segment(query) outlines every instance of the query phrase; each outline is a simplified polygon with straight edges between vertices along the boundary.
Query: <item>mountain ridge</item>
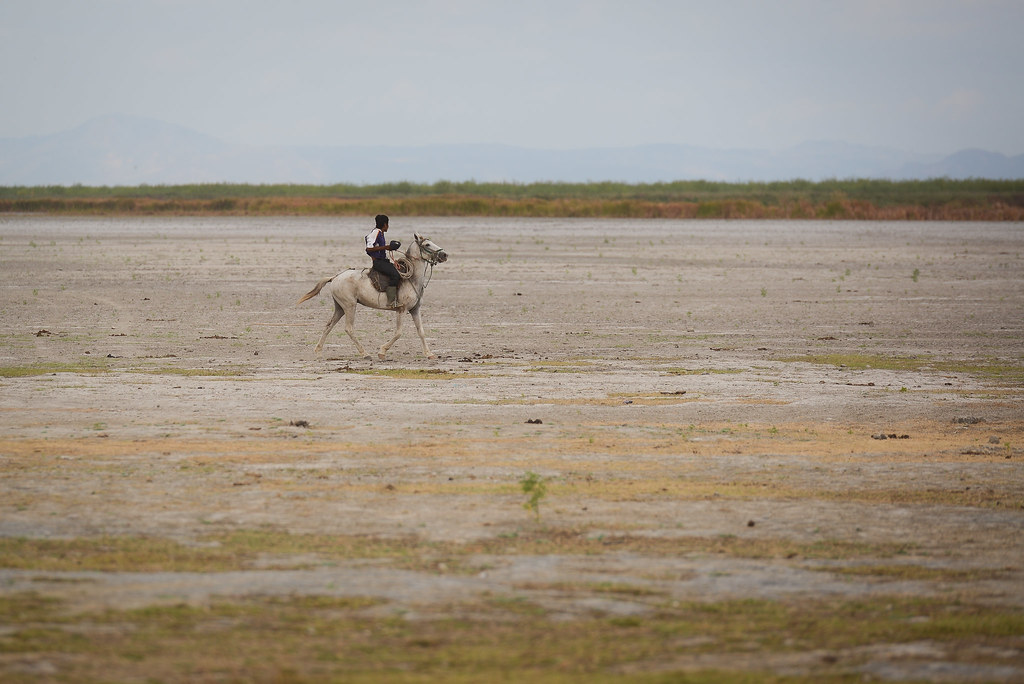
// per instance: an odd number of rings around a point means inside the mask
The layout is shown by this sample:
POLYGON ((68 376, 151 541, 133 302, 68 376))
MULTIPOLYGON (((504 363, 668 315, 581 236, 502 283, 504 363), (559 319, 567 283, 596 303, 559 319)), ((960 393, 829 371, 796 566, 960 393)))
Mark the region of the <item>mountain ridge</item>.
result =
POLYGON ((902 180, 937 178, 1024 179, 1024 154, 1012 157, 985 150, 967 148, 942 157, 834 141, 809 141, 783 150, 715 149, 690 145, 662 144, 558 150, 529 148, 500 144, 458 144, 411 146, 253 146, 227 143, 209 135, 155 119, 122 115, 109 115, 88 121, 75 128, 50 135, 0 139, 0 186, 188 184, 198 183, 309 184, 463 181, 528 183, 535 182, 601 182, 648 183, 690 180, 757 182, 867 178, 902 180))

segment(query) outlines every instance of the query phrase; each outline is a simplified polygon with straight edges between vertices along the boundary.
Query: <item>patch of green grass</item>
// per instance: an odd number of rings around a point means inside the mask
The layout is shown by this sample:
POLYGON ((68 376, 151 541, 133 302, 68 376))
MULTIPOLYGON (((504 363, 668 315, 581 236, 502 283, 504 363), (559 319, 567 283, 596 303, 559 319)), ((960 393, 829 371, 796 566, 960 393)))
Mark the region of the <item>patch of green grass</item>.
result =
POLYGON ((926 356, 900 357, 851 353, 812 354, 782 358, 783 362, 800 362, 843 367, 853 370, 877 369, 884 370, 913 371, 929 370, 946 373, 961 373, 980 376, 1001 381, 1017 383, 1024 381, 1024 360, 1011 361, 998 359, 946 360, 939 360, 926 356))
POLYGON ((99 374, 107 372, 109 368, 105 362, 100 360, 81 360, 74 362, 51 362, 25 365, 21 366, 0 366, 0 377, 9 378, 27 377, 60 373, 91 374, 99 374))
POLYGON ((831 566, 816 566, 809 569, 861 577, 873 577, 883 579, 914 581, 971 582, 1004 578, 1008 576, 1008 571, 988 568, 980 568, 964 570, 938 567, 930 567, 913 564, 883 565, 872 564, 868 565, 851 565, 839 567, 831 566))
POLYGON ((798 362, 843 367, 854 370, 878 369, 885 370, 897 370, 916 371, 932 363, 931 359, 918 357, 896 357, 851 353, 836 353, 832 354, 810 354, 801 356, 787 357, 779 360, 787 363, 798 362))
POLYGON ((0 538, 0 567, 48 571, 216 572, 251 569, 259 559, 275 559, 274 568, 299 568, 347 560, 384 560, 393 566, 408 569, 437 571, 440 562, 453 572, 464 570, 462 559, 469 554, 458 545, 434 543, 414 537, 385 538, 351 535, 290 534, 266 530, 239 530, 232 533, 206 536, 197 544, 181 544, 172 540, 154 537, 103 537, 62 539, 0 538))
POLYGON ((472 572, 472 557, 480 555, 541 555, 553 553, 591 555, 616 551, 655 556, 674 556, 692 554, 720 554, 732 557, 764 559, 770 558, 837 559, 893 557, 914 549, 911 544, 865 544, 832 540, 805 543, 782 539, 745 539, 734 536, 659 538, 623 535, 593 536, 582 530, 541 529, 509 537, 499 537, 463 543, 429 541, 415 536, 382 538, 356 535, 291 534, 269 530, 243 530, 204 537, 199 544, 186 545, 165 538, 114 536, 68 539, 0 538, 0 568, 51 571, 217 572, 252 568, 257 560, 276 559, 275 567, 300 567, 352 560, 380 560, 395 567, 436 572, 472 572))
POLYGON ((219 599, 207 605, 155 605, 139 609, 94 611, 70 616, 57 604, 38 606, 32 597, 14 598, 33 609, 6 621, 0 651, 15 657, 59 653, 77 655, 60 661, 62 679, 70 681, 170 681, 220 679, 235 681, 457 682, 507 681, 509 677, 543 683, 602 682, 829 683, 861 681, 862 677, 847 659, 818 659, 805 675, 782 676, 769 669, 770 656, 782 653, 834 652, 884 644, 907 644, 927 640, 945 647, 948 660, 970 664, 979 647, 1010 648, 1024 629, 1024 612, 1015 607, 890 596, 860 600, 820 599, 700 601, 672 601, 650 596, 632 597, 647 612, 623 618, 597 610, 555 623, 544 606, 518 593, 472 597, 450 606, 417 608, 418 620, 367 615, 373 599, 298 596, 219 599), (715 669, 694 669, 710 660, 715 669))
MULTIPOLYGON (((106 373, 114 370, 104 359, 84 360, 73 362, 52 362, 32 364, 21 366, 0 366, 0 377, 9 378, 27 377, 60 373, 91 375, 106 373)), ((251 372, 245 367, 234 367, 217 369, 183 368, 164 366, 144 366, 124 369, 127 372, 141 373, 157 375, 173 375, 191 377, 239 377, 251 372)))
POLYGON ((705 368, 699 369, 677 368, 669 368, 664 370, 665 374, 678 376, 716 374, 734 374, 743 373, 742 369, 736 369, 728 368, 724 369, 718 368, 705 368))
POLYGON ((1017 385, 1024 384, 1024 359, 1019 359, 1015 362, 996 359, 976 359, 969 361, 941 361, 933 364, 935 370, 948 373, 964 373, 983 377, 987 379, 997 381, 1001 384, 1013 384, 1017 385))
POLYGON ((94 538, 59 539, 0 538, 0 567, 49 571, 93 570, 98 571, 219 571, 239 568, 244 559, 222 547, 197 547, 185 546, 171 540, 159 538, 121 537, 100 537, 94 538))
POLYGON ((53 612, 59 609, 60 601, 54 598, 41 596, 37 593, 32 592, 10 595, 0 595, 0 614, 13 623, 36 623, 53 618, 53 612))

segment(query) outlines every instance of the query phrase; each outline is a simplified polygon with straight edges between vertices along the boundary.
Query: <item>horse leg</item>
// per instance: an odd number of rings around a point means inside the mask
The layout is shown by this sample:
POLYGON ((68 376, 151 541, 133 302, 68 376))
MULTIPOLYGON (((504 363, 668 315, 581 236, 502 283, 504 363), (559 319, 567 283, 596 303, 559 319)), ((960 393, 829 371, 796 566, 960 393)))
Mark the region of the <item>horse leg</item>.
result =
POLYGON ((315 352, 318 356, 322 351, 323 345, 328 335, 345 313, 344 309, 334 300, 334 313, 331 319, 327 324, 319 341, 315 348, 315 352))
POLYGON ((403 320, 402 312, 398 311, 396 314, 396 328, 393 337, 381 347, 378 354, 378 358, 383 361, 385 360, 388 349, 398 340, 401 335, 401 332, 403 320))
POLYGON ((430 359, 437 359, 437 357, 430 349, 426 340, 420 316, 420 310, 418 305, 412 310, 410 311, 416 330, 422 342, 424 354, 430 359))
POLYGON ((357 305, 353 302, 350 307, 346 309, 345 322, 345 330, 346 332, 355 344, 361 357, 365 359, 372 359, 355 335, 354 328, 354 322, 357 305))

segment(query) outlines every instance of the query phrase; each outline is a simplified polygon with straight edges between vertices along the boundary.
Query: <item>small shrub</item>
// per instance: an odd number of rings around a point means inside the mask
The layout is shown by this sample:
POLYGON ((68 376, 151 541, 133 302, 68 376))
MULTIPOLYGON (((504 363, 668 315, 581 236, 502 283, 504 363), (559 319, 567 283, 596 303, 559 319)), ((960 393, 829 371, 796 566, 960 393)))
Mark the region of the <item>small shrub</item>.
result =
POLYGON ((523 504, 524 508, 533 512, 538 521, 540 517, 539 507, 541 501, 546 494, 546 482, 543 477, 531 471, 527 471, 524 476, 519 482, 523 492, 530 498, 523 504))

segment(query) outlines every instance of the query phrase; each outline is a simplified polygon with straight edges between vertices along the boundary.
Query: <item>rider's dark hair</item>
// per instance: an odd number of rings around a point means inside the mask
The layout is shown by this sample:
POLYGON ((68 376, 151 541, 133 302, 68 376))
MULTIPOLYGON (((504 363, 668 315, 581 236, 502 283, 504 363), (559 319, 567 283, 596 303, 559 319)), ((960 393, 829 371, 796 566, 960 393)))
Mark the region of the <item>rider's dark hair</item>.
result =
POLYGON ((389 219, 387 215, 382 214, 378 214, 375 218, 376 228, 380 229, 381 228, 386 225, 389 225, 389 219))

